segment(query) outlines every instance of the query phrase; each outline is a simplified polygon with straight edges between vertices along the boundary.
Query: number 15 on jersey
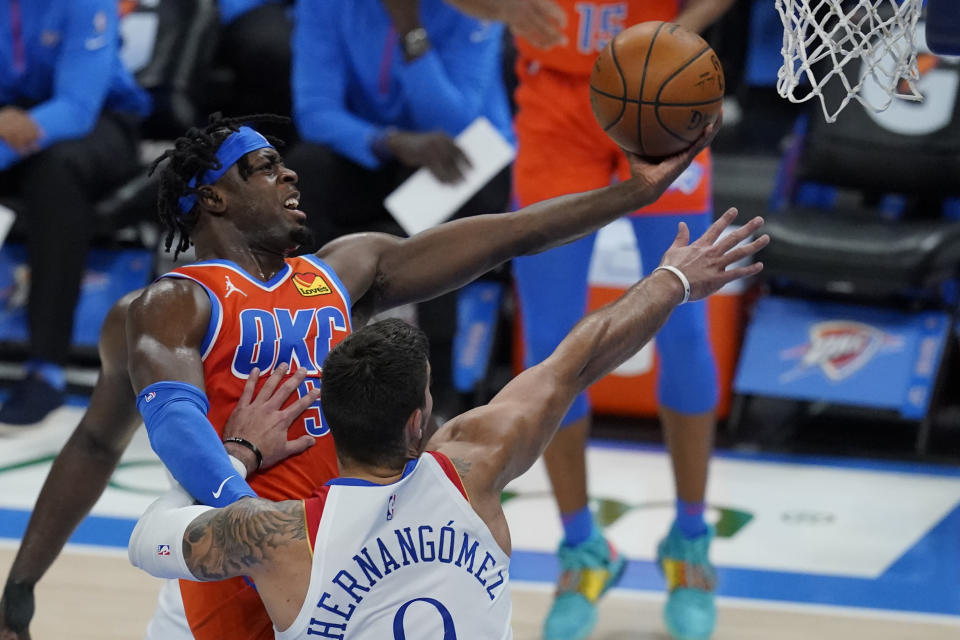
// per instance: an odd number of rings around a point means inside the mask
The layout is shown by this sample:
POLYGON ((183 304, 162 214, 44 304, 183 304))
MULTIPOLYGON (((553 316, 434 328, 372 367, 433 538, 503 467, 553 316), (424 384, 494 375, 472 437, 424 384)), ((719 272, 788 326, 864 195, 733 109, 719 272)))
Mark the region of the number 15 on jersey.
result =
POLYGON ((578 15, 577 46, 579 52, 586 54, 592 54, 600 52, 614 37, 624 29, 627 12, 627 4, 622 2, 618 3, 606 3, 585 2, 574 5, 578 15))

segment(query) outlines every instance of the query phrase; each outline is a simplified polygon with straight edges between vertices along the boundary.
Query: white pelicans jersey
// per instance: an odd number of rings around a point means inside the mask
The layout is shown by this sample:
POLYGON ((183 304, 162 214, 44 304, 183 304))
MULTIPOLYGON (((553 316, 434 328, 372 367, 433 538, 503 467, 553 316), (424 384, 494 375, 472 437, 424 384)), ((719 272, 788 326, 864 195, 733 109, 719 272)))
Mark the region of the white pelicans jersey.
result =
POLYGON ((409 462, 400 480, 387 486, 349 478, 336 478, 305 502, 309 539, 313 541, 313 559, 309 590, 299 616, 287 630, 275 632, 278 640, 329 638, 340 640, 451 640, 482 639, 498 640, 512 638, 509 584, 509 556, 499 547, 486 525, 471 507, 457 472, 447 457, 433 451, 409 462))

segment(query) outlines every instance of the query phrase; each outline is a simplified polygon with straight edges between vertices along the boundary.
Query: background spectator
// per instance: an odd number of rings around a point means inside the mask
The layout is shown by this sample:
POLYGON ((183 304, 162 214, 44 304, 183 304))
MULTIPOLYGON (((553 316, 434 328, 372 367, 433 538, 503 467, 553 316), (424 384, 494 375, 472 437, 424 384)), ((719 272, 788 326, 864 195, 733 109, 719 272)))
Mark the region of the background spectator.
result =
MULTIPOLYGON (((558 3, 567 13, 565 45, 544 49, 522 38, 517 39, 517 115, 518 155, 513 169, 517 204, 524 207, 555 196, 599 188, 627 175, 627 167, 620 149, 598 125, 590 106, 589 81, 597 54, 623 29, 645 21, 669 21, 699 33, 723 14, 733 0, 650 1, 581 3, 567 0, 558 3)), ((668 579, 669 598, 664 613, 668 631, 676 638, 708 638, 715 622, 713 569, 707 555, 713 532, 703 519, 708 466, 715 429, 714 413, 718 397, 716 367, 708 336, 705 303, 684 305, 673 312, 656 339, 659 354, 659 414, 673 464, 677 495, 675 523, 658 549, 658 561, 668 579), (685 583, 673 579, 679 572, 698 578, 685 583)), ((588 636, 597 622, 596 604, 601 594, 619 581, 625 565, 619 553, 609 545, 588 506, 586 449, 591 423, 591 410, 586 392, 576 399, 544 454, 565 535, 558 551, 562 571, 556 598, 544 626, 545 640, 569 640, 588 636)), ((528 368, 542 361, 586 312, 588 275, 596 234, 574 243, 514 260, 528 368)), ((660 200, 630 216, 644 272, 649 274, 676 234, 678 221, 685 221, 693 235, 703 233, 711 222, 711 163, 707 149, 677 182, 685 179, 695 188, 669 190, 660 200)))
POLYGON ((91 235, 94 199, 138 171, 138 120, 149 112, 149 98, 123 68, 118 57, 118 8, 116 0, 0 0, 0 31, 13 35, 0 41, 0 165, 0 193, 23 198, 31 283, 28 305, 30 340, 26 377, 16 385, 0 412, 0 423, 34 424, 64 401, 65 376, 62 369, 70 346, 73 318, 91 235))
MULTIPOLYGON (((293 94, 295 123, 302 141, 287 156, 288 165, 310 179, 300 182, 303 206, 320 244, 345 233, 370 229, 404 234, 384 208, 382 200, 417 168, 427 166, 442 182, 459 181, 467 160, 451 139, 479 116, 487 117, 507 140, 513 141, 508 102, 501 75, 501 25, 470 18, 440 0, 356 0, 338 3, 315 0, 298 0, 293 43, 293 94)), ((453 402, 450 360, 456 317, 456 296, 451 294, 419 306, 419 324, 430 337, 438 415, 444 415, 446 402, 453 402)), ((464 205, 454 216, 504 211, 509 200, 509 172, 505 170, 464 205)))

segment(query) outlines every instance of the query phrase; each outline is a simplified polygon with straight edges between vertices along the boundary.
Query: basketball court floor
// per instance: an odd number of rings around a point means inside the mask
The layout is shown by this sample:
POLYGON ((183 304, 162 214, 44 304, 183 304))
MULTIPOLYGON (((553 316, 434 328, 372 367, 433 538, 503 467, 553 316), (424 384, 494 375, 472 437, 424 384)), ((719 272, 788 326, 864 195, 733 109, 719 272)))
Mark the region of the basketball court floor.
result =
MULTIPOLYGON (((960 637, 960 468, 860 460, 734 454, 720 451, 713 462, 709 499, 718 537, 711 551, 719 572, 719 610, 716 639, 954 639, 960 637)), ((141 429, 105 494, 37 589, 38 611, 31 631, 38 640, 69 634, 73 638, 139 638, 153 609, 160 583, 128 565, 124 547, 137 515, 165 485, 165 476, 141 429)), ((656 542, 670 524, 673 495, 668 459, 661 448, 594 440, 589 451, 591 495, 610 536, 631 561, 621 585, 603 601, 595 639, 666 638, 660 618, 662 582, 652 558, 656 542)), ((539 465, 510 486, 503 499, 513 535, 514 628, 520 640, 537 639, 558 569, 552 552, 561 534, 543 470, 539 465)), ((52 459, 79 420, 82 406, 62 407, 42 425, 22 433, 0 433, 0 576, 5 577, 52 459)))

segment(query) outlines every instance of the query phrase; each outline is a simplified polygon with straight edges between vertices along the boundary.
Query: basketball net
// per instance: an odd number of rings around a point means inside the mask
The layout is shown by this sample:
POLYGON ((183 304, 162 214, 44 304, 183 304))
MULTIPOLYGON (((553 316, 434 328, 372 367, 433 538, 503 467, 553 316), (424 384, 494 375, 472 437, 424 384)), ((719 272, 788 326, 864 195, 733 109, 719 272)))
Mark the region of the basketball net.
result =
POLYGON ((876 111, 885 110, 895 97, 915 101, 923 99, 914 84, 919 77, 917 66, 917 37, 916 26, 923 0, 774 0, 784 27, 783 64, 778 73, 777 89, 780 95, 796 103, 806 102, 814 97, 819 98, 827 122, 834 122, 842 109, 853 99, 876 111), (829 106, 823 90, 830 83, 840 83, 846 95, 829 106), (873 82, 883 90, 869 94, 883 96, 880 100, 866 98, 863 93, 864 84, 873 82), (845 67, 856 60, 861 63, 855 73, 845 67))

